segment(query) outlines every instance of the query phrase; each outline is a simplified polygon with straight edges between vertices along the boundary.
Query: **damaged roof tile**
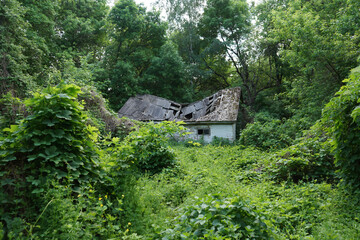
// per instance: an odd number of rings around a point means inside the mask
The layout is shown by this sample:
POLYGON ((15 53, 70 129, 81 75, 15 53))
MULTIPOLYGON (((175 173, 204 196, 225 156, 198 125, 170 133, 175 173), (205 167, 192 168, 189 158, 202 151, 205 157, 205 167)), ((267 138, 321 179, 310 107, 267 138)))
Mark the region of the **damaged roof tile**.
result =
POLYGON ((173 120, 189 122, 215 122, 230 121, 234 122, 237 120, 241 91, 240 87, 229 89, 224 89, 202 100, 187 104, 181 104, 159 97, 147 94, 145 95, 139 95, 129 98, 123 107, 118 112, 119 117, 129 117, 127 118, 143 121, 156 121, 173 120))

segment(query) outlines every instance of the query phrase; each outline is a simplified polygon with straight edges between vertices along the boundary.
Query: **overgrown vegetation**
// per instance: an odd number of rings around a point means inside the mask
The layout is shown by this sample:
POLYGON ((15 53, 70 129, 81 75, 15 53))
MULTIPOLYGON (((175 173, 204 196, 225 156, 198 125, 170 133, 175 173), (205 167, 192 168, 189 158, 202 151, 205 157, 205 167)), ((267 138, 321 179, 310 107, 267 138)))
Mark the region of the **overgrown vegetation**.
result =
POLYGON ((46 1, 24 0, 2 0, 0 9, 0 239, 345 239, 360 239, 360 205, 359 201, 360 165, 360 73, 359 66, 360 20, 360 2, 356 0, 265 0, 255 5, 242 0, 160 0, 150 10, 132 0, 119 0, 110 8, 105 0, 62 0, 46 1), (239 140, 234 142, 221 138, 214 138, 210 144, 185 138, 183 123, 168 122, 156 123, 142 123, 127 119, 119 119, 115 113, 131 95, 148 93, 180 102, 191 102, 224 88, 237 86, 242 88, 239 119, 239 140), (166 19, 160 18, 160 9, 166 9, 166 19))

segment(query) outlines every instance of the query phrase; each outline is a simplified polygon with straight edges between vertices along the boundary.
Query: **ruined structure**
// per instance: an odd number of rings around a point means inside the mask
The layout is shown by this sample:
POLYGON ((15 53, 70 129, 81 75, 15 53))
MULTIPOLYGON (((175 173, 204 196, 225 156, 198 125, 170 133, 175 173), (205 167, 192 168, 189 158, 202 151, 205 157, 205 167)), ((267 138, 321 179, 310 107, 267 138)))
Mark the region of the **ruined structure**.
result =
POLYGON ((203 138, 205 141, 210 142, 214 136, 226 138, 232 141, 235 140, 235 129, 238 113, 240 97, 241 97, 241 90, 238 86, 237 88, 227 89, 222 90, 212 95, 194 103, 186 104, 181 104, 159 97, 151 95, 138 95, 129 99, 122 108, 118 112, 119 117, 126 117, 141 121, 162 121, 166 120, 171 121, 184 121, 189 129, 192 133, 189 137, 195 139, 203 138))

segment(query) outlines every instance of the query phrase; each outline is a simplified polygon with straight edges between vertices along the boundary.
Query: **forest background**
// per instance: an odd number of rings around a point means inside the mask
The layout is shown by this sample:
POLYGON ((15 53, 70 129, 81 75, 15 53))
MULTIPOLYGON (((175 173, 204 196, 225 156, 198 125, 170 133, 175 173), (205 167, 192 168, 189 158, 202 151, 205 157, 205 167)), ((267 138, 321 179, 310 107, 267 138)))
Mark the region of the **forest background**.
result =
POLYGON ((360 3, 356 0, 265 0, 255 5, 243 0, 159 0, 153 9, 147 9, 131 0, 120 0, 110 8, 106 0, 0 0, 0 124, 1 190, 1 236, 6 239, 54 237, 68 239, 155 238, 176 239, 189 237, 222 239, 221 237, 268 239, 272 237, 282 239, 318 238, 339 239, 342 234, 349 239, 358 239, 359 205, 356 200, 360 179, 359 95, 360 3), (233 144, 217 138, 213 146, 197 148, 203 142, 177 144, 174 151, 170 149, 167 137, 182 128, 174 123, 164 123, 158 126, 117 119, 115 113, 131 95, 148 93, 183 103, 196 101, 221 89, 240 86, 243 94, 240 104, 238 141, 233 144), (205 153, 225 144, 231 146, 217 150, 222 153, 218 160, 224 164, 216 170, 206 165, 205 153), (227 176, 234 184, 226 190, 210 184, 216 180, 221 185, 220 175, 227 176), (246 191, 247 186, 256 186, 267 201, 246 191), (222 207, 228 211, 222 220, 212 218, 222 207), (296 202, 290 195, 291 190, 302 201, 295 209, 288 207, 296 202), (163 180, 161 199, 151 193, 163 180), (277 205, 267 206, 276 196, 285 196, 277 205), (334 220, 341 210, 349 214, 339 221, 334 220), (204 214, 193 216, 192 209, 203 208, 204 214), (171 211, 178 211, 189 218, 176 218, 171 211), (130 234, 129 229, 133 221, 139 224, 130 234), (348 203, 354 212, 349 213, 342 201, 348 203), (166 11, 166 18, 161 18, 159 9, 166 11), (197 154, 183 155, 189 148, 197 154), (242 217, 233 217, 233 207, 242 217), (324 208, 317 216, 312 209, 324 208), (217 202, 218 210, 207 207, 217 202), (208 176, 203 172, 211 170, 215 174, 208 176), (196 203, 195 194, 202 199, 196 203), (323 196, 332 196, 333 201, 323 196), (61 216, 61 221, 53 216, 61 216))

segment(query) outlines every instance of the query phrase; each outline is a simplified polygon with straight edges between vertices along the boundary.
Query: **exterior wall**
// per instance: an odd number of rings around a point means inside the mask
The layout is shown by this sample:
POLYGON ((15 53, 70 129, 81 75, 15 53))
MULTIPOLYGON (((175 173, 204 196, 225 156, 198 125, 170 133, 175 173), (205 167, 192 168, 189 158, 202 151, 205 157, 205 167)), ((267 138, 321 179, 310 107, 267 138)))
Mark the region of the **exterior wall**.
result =
POLYGON ((188 124, 184 125, 190 130, 191 134, 187 135, 186 139, 187 138, 190 139, 199 140, 203 138, 205 142, 210 142, 212 141, 214 136, 228 139, 231 141, 235 141, 236 131, 236 124, 234 123, 230 123, 226 124, 200 124, 194 125, 188 124), (203 130, 208 129, 210 130, 210 134, 198 134, 198 129, 203 130))

